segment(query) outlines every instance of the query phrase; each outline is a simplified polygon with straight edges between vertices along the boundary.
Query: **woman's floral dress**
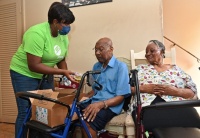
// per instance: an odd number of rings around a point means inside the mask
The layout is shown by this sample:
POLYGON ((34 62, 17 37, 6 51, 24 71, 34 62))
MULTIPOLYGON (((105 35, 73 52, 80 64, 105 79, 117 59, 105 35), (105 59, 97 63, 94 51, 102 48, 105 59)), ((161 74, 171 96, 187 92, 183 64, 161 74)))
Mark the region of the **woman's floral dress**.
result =
MULTIPOLYGON (((170 69, 163 72, 158 73, 154 67, 155 66, 149 65, 151 64, 145 65, 147 64, 140 64, 142 65, 138 65, 136 69, 138 70, 138 78, 140 85, 151 84, 160 84, 171 85, 178 88, 187 88, 191 89, 194 93, 197 93, 196 85, 195 84, 192 80, 190 76, 183 71, 182 69, 175 65, 170 69)), ((152 94, 145 93, 141 93, 141 99, 143 106, 150 105, 153 100, 155 99, 156 95, 152 94)), ((166 101, 175 101, 184 100, 183 98, 179 97, 164 95, 161 97, 166 101)))

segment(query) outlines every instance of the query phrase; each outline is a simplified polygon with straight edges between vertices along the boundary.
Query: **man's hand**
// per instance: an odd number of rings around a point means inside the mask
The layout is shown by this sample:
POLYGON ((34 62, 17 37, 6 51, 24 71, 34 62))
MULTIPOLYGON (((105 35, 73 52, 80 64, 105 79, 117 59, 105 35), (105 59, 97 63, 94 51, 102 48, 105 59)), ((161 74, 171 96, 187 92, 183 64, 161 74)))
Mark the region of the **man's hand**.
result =
POLYGON ((93 103, 86 107, 83 111, 84 112, 83 115, 85 120, 87 117, 87 121, 90 122, 91 120, 91 122, 95 119, 96 115, 100 110, 100 109, 104 108, 104 104, 101 100, 100 102, 93 103))

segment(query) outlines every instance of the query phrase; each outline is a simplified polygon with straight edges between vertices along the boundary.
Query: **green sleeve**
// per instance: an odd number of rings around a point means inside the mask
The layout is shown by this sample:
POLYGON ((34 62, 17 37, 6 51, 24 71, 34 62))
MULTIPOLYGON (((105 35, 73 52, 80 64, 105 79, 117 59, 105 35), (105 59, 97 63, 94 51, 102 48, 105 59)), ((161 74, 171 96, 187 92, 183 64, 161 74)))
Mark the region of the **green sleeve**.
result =
POLYGON ((36 32, 30 31, 32 32, 28 32, 26 33, 23 41, 24 41, 24 51, 33 55, 40 57, 42 57, 43 53, 44 46, 45 44, 45 40, 44 36, 43 36, 40 34, 36 32))

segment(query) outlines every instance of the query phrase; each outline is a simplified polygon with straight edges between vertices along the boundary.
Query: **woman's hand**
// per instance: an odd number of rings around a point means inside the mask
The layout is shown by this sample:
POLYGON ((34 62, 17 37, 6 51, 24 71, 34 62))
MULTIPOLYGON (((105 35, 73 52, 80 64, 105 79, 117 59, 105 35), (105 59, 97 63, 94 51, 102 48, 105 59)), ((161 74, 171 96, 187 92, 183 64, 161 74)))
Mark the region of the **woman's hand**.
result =
POLYGON ((75 73, 69 70, 64 70, 64 71, 63 75, 67 77, 70 81, 75 82, 77 81, 74 79, 74 77, 75 73))
MULTIPOLYGON (((167 91, 170 91, 170 87, 167 85, 153 84, 143 84, 145 85, 140 85, 140 92, 144 93, 153 94, 161 96, 163 95, 167 95, 170 93, 167 91)), ((134 87, 131 88, 132 92, 134 91, 134 87)))
POLYGON ((170 85, 156 84, 154 85, 153 94, 161 96, 164 95, 176 96, 180 96, 179 91, 179 89, 175 87, 170 85))
POLYGON ((161 96, 164 95, 168 95, 172 96, 181 97, 187 99, 192 99, 195 95, 195 94, 191 89, 187 88, 177 88, 173 86, 169 85, 165 85, 157 84, 156 86, 155 84, 154 93, 161 96))
MULTIPOLYGON (((145 93, 153 94, 161 96, 164 95, 166 95, 180 97, 187 99, 196 99, 195 94, 191 89, 187 88, 177 88, 173 86, 169 85, 157 84, 147 84, 143 85, 140 85, 140 92, 145 93)), ((136 88, 132 87, 131 88, 132 93, 135 93, 135 89, 136 88)))
POLYGON ((173 86, 168 85, 156 84, 154 88, 153 93, 156 95, 162 96, 163 95, 171 95, 173 93, 172 90, 174 91, 172 88, 173 86))
POLYGON ((83 115, 85 120, 87 117, 87 121, 90 122, 91 120, 91 122, 95 119, 96 115, 100 110, 100 109, 104 108, 104 104, 101 100, 100 102, 93 103, 86 107, 83 111, 84 112, 83 115))

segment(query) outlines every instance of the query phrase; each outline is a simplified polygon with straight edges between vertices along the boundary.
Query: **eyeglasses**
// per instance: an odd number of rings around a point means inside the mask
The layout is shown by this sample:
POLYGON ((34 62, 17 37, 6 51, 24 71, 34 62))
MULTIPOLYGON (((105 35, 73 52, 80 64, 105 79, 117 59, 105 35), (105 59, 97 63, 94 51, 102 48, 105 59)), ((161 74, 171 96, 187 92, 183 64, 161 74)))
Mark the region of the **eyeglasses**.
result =
POLYGON ((158 49, 151 49, 147 51, 146 50, 145 56, 149 54, 155 54, 161 51, 158 49))
POLYGON ((107 44, 105 45, 101 45, 100 48, 95 48, 95 47, 91 50, 95 50, 95 53, 100 52, 98 53, 102 53, 108 49, 107 45, 108 46, 111 46, 107 44))
POLYGON ((150 54, 154 54, 158 52, 160 52, 160 50, 152 49, 148 51, 146 51, 146 53, 147 55, 150 51, 150 54))

